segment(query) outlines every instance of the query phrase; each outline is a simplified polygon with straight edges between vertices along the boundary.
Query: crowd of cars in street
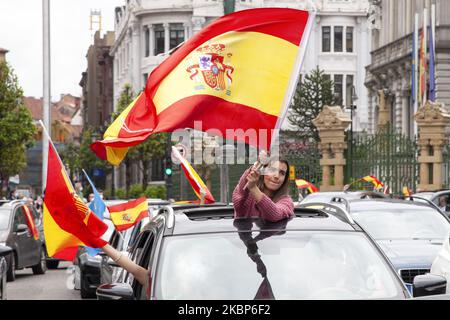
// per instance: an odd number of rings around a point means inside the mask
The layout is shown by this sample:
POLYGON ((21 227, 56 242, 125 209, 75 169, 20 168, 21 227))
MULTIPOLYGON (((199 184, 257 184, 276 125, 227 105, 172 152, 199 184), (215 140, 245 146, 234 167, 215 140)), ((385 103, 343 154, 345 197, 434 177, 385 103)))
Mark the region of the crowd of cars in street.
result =
MULTIPOLYGON (((177 204, 149 198, 149 216, 133 227, 123 232, 117 232, 106 214, 105 220, 109 228, 103 237, 112 246, 149 271, 150 286, 146 289, 129 274, 103 253, 92 255, 81 246, 74 261, 74 289, 79 290, 82 298, 138 300, 155 299, 235 300, 246 299, 376 299, 446 298, 450 279, 450 221, 447 213, 440 207, 439 199, 444 194, 450 195, 449 190, 437 193, 420 193, 402 200, 394 200, 381 193, 365 191, 321 192, 310 194, 296 205, 294 218, 274 223, 255 218, 235 219, 233 205, 217 203, 209 205, 177 204)), ((30 207, 41 236, 35 240, 21 215, 27 203, 17 200, 0 203, 0 298, 6 298, 6 280, 13 282, 16 270, 30 267, 36 275, 45 273, 48 267, 56 268, 59 261, 49 258, 46 253, 40 218, 34 208, 30 207)), ((106 203, 118 204, 117 200, 106 203)))

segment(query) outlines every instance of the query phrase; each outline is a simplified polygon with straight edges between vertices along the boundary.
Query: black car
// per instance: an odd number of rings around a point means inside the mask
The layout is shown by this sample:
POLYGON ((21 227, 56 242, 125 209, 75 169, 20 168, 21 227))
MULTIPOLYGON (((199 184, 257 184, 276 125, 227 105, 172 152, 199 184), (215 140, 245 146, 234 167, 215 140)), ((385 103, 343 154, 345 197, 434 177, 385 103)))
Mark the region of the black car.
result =
POLYGON ((35 208, 31 205, 21 200, 12 200, 14 201, 0 202, 0 245, 5 245, 11 247, 13 252, 6 257, 8 266, 7 277, 8 281, 15 281, 15 271, 24 268, 32 268, 34 274, 43 274, 47 271, 46 260, 46 252, 42 226, 42 222, 35 208), (36 240, 29 227, 27 217, 27 211, 31 214, 39 234, 36 240))
MULTIPOLYGON (((328 208, 318 209, 296 208, 294 218, 274 223, 255 218, 233 219, 234 207, 203 208, 175 211, 170 207, 160 209, 160 214, 149 223, 140 234, 131 251, 131 258, 139 265, 149 270, 150 285, 145 289, 129 273, 124 282, 100 286, 97 290, 97 297, 104 300, 111 299, 227 300, 256 299, 403 299, 412 297, 391 264, 375 242, 339 207, 329 204, 328 208)), ((445 293, 446 280, 441 277, 421 276, 415 289, 423 295, 424 287, 431 292, 445 293)))
POLYGON ((5 246, 0 246, 0 300, 6 300, 7 296, 6 290, 6 286, 7 278, 6 280, 7 274, 7 265, 6 261, 5 256, 9 255, 12 251, 13 250, 9 247, 5 246))

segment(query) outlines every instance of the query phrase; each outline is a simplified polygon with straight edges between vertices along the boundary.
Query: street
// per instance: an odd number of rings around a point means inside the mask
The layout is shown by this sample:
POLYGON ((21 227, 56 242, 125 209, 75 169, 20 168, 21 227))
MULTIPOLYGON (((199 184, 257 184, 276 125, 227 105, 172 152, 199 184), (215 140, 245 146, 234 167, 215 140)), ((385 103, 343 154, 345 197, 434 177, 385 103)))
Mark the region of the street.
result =
POLYGON ((15 282, 7 282, 7 300, 81 300, 79 291, 68 288, 68 284, 71 285, 72 275, 69 268, 72 264, 68 262, 61 262, 59 268, 55 270, 49 270, 43 275, 33 275, 32 270, 29 268, 17 271, 15 282))

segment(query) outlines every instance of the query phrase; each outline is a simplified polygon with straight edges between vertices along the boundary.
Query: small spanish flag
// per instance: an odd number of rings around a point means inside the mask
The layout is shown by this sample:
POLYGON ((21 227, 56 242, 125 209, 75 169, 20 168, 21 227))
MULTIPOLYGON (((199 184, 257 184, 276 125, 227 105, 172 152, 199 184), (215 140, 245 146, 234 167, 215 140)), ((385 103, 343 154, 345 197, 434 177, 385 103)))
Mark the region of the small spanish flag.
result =
POLYGON ((361 178, 360 181, 362 181, 369 182, 373 184, 375 189, 379 189, 384 187, 383 183, 380 182, 375 176, 371 175, 361 178))
POLYGON ((132 227, 144 218, 149 216, 148 205, 147 199, 145 197, 141 197, 141 198, 116 205, 108 206, 108 211, 109 209, 111 219, 113 223, 118 231, 123 231, 128 229, 132 227))
POLYGON ((319 191, 319 190, 316 186, 309 182, 303 179, 296 179, 295 182, 298 189, 302 189, 307 188, 310 193, 314 193, 319 191))
POLYGON ((215 199, 201 178, 198 174, 190 164, 180 153, 173 145, 172 150, 173 154, 180 162, 181 167, 186 177, 198 198, 202 201, 202 196, 204 197, 204 203, 208 204, 215 203, 215 199), (204 193, 203 196, 202 192, 204 193))

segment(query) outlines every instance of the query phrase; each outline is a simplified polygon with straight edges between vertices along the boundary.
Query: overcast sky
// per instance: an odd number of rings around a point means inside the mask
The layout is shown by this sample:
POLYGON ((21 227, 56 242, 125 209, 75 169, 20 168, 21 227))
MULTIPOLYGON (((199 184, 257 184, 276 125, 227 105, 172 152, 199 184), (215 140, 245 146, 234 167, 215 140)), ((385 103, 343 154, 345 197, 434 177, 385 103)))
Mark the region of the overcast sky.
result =
MULTIPOLYGON (((100 9, 102 14, 102 31, 114 31, 114 7, 124 5, 125 0, 50 0, 51 20, 51 87, 52 101, 58 100, 60 94, 69 93, 76 96, 80 96, 82 91, 79 85, 81 74, 86 68, 87 64, 85 55, 92 41, 92 37, 90 29, 90 15, 91 9, 100 9)), ((43 88, 42 79, 43 75, 42 48, 42 0, 0 0, 0 47, 10 51, 6 55, 7 60, 15 72, 26 96, 42 97, 43 88)), ((93 28, 99 28, 95 24, 93 28)))

